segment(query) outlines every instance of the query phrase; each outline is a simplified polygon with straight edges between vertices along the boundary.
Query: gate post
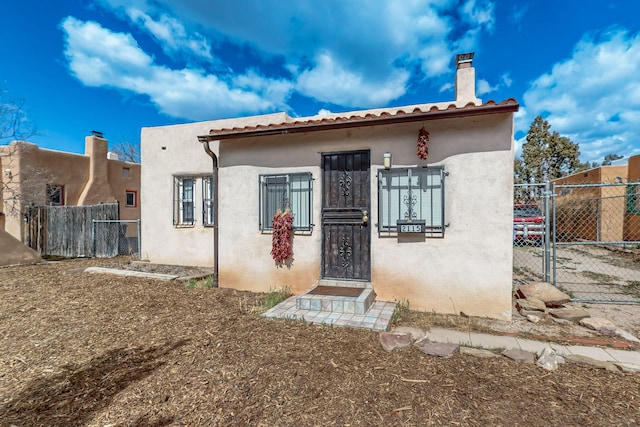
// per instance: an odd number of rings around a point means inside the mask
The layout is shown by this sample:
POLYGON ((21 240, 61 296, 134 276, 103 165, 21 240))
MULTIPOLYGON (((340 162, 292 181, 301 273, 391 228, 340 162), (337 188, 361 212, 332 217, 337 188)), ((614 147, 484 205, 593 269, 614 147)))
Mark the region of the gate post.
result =
POLYGON ((550 270, 550 263, 551 259, 550 252, 550 207, 550 198, 552 193, 550 189, 550 182, 547 180, 545 183, 545 187, 543 195, 544 201, 545 225, 544 252, 544 282, 551 283, 550 270))

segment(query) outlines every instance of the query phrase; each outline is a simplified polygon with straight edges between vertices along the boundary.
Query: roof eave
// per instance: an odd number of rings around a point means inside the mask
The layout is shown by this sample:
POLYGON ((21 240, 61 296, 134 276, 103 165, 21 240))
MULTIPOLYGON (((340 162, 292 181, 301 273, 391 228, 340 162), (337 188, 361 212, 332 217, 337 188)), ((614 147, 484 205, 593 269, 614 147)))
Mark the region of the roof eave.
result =
POLYGON ((518 112, 519 104, 514 100, 509 100, 499 104, 489 103, 478 106, 459 108, 442 109, 407 113, 400 112, 393 115, 388 114, 371 117, 335 119, 327 121, 322 120, 305 123, 294 123, 279 125, 275 127, 268 126, 246 129, 231 129, 198 136, 199 142, 227 140, 261 136, 277 135, 349 128, 403 123, 480 115, 497 114, 518 112))

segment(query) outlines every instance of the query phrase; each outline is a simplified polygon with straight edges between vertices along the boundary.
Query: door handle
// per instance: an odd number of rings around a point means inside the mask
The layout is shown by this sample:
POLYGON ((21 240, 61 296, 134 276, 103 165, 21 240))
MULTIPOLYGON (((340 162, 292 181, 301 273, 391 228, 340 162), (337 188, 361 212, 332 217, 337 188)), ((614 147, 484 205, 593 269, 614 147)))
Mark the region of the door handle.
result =
POLYGON ((367 224, 368 222, 368 212, 367 210, 363 210, 362 213, 362 219, 363 223, 367 224))

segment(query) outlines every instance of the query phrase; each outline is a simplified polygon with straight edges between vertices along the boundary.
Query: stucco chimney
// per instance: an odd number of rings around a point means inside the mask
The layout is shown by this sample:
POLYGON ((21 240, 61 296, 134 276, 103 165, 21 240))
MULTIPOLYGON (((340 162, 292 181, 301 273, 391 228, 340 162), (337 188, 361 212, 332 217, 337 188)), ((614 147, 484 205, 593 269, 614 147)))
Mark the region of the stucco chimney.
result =
POLYGON ((85 155, 89 156, 90 162, 88 180, 82 192, 78 201, 78 205, 92 205, 100 203, 114 202, 116 200, 108 179, 108 161, 107 156, 108 148, 108 141, 101 136, 95 134, 85 137, 85 155))
POLYGON ((475 53, 471 52, 469 53, 464 53, 456 55, 456 63, 457 67, 455 88, 456 94, 456 104, 458 107, 462 107, 471 102, 479 106, 483 101, 476 97, 475 90, 475 69, 472 65, 474 54, 475 53))

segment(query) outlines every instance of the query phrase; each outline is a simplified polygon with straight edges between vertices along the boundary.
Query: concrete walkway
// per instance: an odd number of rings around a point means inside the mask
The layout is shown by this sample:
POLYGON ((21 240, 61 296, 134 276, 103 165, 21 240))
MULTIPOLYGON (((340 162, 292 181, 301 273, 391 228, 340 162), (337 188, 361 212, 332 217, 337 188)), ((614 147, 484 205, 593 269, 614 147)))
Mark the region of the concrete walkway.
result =
POLYGON ((527 339, 510 336, 496 335, 439 328, 431 328, 426 334, 426 338, 433 342, 452 343, 470 347, 481 348, 489 350, 521 350, 540 354, 545 347, 550 347, 558 354, 564 357, 571 355, 585 356, 600 361, 635 365, 640 371, 640 351, 621 350, 594 346, 564 345, 550 342, 527 339))

